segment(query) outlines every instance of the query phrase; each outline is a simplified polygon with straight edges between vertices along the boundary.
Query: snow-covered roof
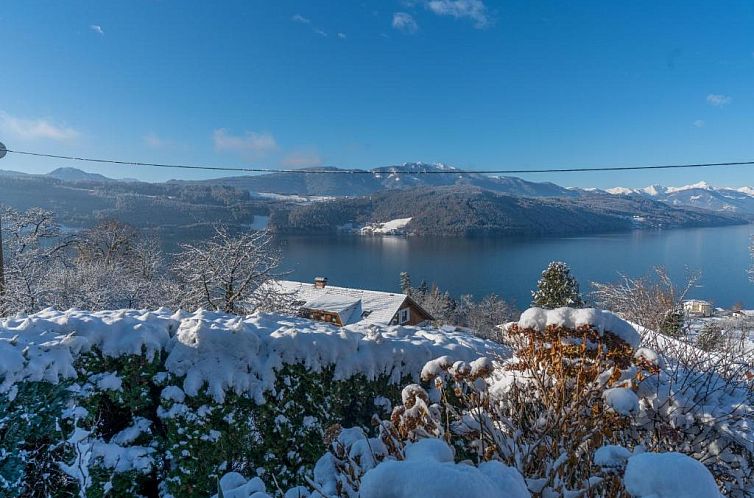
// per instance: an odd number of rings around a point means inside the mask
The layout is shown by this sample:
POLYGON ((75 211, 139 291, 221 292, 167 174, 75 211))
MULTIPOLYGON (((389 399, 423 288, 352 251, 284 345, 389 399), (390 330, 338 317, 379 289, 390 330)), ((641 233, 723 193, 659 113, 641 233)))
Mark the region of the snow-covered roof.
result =
POLYGON ((299 306, 306 309, 326 311, 338 313, 344 325, 355 323, 376 324, 388 325, 408 297, 404 294, 333 286, 327 285, 323 288, 316 288, 313 284, 294 281, 280 280, 272 284, 279 287, 281 291, 292 295, 293 300, 304 302, 299 306))

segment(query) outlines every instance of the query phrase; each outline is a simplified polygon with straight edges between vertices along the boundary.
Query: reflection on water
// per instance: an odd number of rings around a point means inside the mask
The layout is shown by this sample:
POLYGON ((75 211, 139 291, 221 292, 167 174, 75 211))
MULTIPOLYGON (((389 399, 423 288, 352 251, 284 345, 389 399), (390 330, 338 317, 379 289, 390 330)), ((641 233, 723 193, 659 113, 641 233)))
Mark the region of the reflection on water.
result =
POLYGON ((398 289, 400 271, 409 271, 416 286, 422 280, 437 283, 454 294, 469 293, 479 296, 494 292, 525 306, 530 301, 530 292, 547 263, 556 259, 568 262, 582 285, 582 291, 588 291, 590 281, 612 281, 621 273, 637 276, 645 273, 654 265, 665 265, 676 279, 682 279, 686 268, 703 270, 703 276, 699 287, 693 290, 693 297, 710 299, 720 306, 729 306, 740 300, 754 308, 754 286, 748 281, 746 270, 751 264, 748 248, 750 239, 754 233, 754 224, 745 226, 657 231, 635 231, 626 233, 560 238, 481 238, 475 239, 338 236, 328 237, 287 237, 281 241, 285 268, 291 270, 291 278, 309 281, 316 275, 328 276, 332 285, 353 286, 394 291, 398 289))

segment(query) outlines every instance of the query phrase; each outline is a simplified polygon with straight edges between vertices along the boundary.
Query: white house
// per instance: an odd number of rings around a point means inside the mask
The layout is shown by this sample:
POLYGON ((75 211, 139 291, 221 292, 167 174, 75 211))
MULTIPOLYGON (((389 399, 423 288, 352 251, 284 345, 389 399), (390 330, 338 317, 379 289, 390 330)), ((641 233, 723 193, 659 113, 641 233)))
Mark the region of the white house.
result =
POLYGON ((356 323, 390 325, 421 325, 434 319, 431 315, 408 296, 404 294, 331 286, 325 277, 317 277, 313 283, 279 280, 268 285, 275 285, 278 291, 289 295, 300 316, 315 320, 327 322, 342 326, 356 323))
POLYGON ((693 300, 687 300, 683 302, 684 311, 690 315, 696 315, 706 317, 712 316, 713 308, 711 303, 707 301, 701 300, 691 299, 693 300))

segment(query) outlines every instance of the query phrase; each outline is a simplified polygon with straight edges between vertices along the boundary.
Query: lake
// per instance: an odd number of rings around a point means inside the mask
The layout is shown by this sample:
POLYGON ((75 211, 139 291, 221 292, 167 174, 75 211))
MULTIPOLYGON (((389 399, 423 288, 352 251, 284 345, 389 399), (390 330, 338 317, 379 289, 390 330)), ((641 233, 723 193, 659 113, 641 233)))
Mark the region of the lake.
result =
POLYGON ((745 272, 752 262, 748 248, 754 232, 754 225, 728 227, 643 231, 560 238, 441 238, 338 236, 326 237, 282 236, 283 266, 294 280, 311 281, 317 275, 327 276, 332 285, 391 291, 399 291, 399 272, 408 271, 415 287, 423 280, 434 282, 455 296, 466 293, 479 297, 493 292, 524 307, 530 303, 530 291, 535 287, 541 272, 551 260, 561 260, 569 263, 585 294, 593 281, 615 281, 619 272, 632 276, 644 275, 655 265, 664 265, 678 283, 683 280, 686 268, 702 271, 702 278, 689 297, 711 300, 715 305, 728 307, 739 301, 754 308, 754 287, 745 272))

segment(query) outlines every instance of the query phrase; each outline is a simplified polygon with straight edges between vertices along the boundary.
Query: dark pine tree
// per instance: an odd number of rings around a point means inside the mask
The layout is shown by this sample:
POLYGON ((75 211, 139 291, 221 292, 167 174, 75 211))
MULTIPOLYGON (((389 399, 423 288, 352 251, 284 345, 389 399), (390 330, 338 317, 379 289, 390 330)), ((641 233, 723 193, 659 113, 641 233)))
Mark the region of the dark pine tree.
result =
POLYGON ((584 303, 579 290, 579 285, 577 281, 570 273, 570 269, 566 263, 557 261, 549 263, 547 268, 542 272, 542 276, 538 282, 536 291, 532 291, 532 306, 551 309, 561 307, 583 307, 584 303))

